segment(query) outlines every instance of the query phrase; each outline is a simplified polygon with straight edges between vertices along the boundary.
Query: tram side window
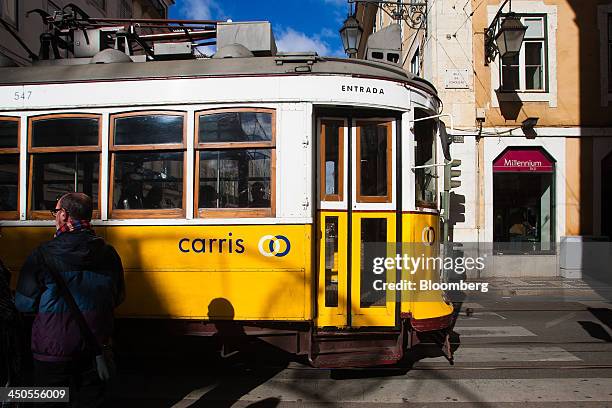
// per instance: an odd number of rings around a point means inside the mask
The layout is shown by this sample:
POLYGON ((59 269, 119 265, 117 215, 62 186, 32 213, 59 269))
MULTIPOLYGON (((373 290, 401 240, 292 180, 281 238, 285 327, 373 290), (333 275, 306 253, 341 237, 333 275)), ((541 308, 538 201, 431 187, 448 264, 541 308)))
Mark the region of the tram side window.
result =
MULTIPOLYGON (((414 121, 415 153, 415 166, 433 165, 436 161, 436 132, 435 123, 432 118, 431 120, 414 121)), ((416 184, 415 188, 416 204, 417 207, 437 208, 437 171, 435 166, 420 168, 415 169, 415 176, 416 184)), ((415 109, 415 119, 423 118, 429 116, 426 112, 420 109, 415 109)))
POLYGON ((195 197, 196 201, 197 215, 201 217, 228 217, 273 216, 275 205, 274 199, 275 137, 275 117, 273 109, 224 109, 196 113, 196 164, 198 179, 195 197))
POLYGON ((61 114, 32 117, 29 121, 29 174, 31 188, 29 194, 29 217, 36 219, 48 219, 52 218, 48 210, 55 208, 57 199, 66 193, 75 191, 85 193, 92 197, 94 206, 94 217, 99 217, 99 182, 101 149, 100 126, 101 116, 92 114, 61 114))
POLYGON ((112 218, 176 218, 184 216, 185 116, 185 112, 161 111, 134 112, 111 115, 111 177, 112 183, 109 196, 112 218))
POLYGON ((0 219, 18 219, 19 177, 19 152, 18 148, 19 132, 19 118, 0 117, 0 219))
POLYGON ((342 201, 343 197, 344 147, 344 122, 335 120, 322 120, 320 133, 321 141, 320 145, 321 153, 321 201, 342 201))

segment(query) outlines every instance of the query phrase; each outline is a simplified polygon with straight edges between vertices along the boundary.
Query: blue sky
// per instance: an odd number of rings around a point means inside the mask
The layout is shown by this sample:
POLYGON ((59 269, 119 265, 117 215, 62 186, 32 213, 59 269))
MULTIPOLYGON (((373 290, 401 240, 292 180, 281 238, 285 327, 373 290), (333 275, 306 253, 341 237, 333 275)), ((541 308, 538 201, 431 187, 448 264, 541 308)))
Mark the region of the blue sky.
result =
POLYGON ((304 51, 315 51, 324 56, 344 56, 338 31, 347 15, 348 6, 346 0, 176 0, 175 5, 170 8, 170 18, 193 19, 206 19, 242 21, 255 21, 266 20, 272 23, 274 33, 278 49, 285 52, 304 51))

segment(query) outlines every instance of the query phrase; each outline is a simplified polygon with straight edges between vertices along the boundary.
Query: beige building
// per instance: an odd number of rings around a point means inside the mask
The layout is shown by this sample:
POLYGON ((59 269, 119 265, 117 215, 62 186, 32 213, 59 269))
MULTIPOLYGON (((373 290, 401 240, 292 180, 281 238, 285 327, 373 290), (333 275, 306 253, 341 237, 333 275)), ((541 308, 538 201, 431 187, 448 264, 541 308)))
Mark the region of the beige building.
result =
MULTIPOLYGON (((458 242, 476 242, 492 246, 496 265, 490 272, 500 276, 579 276, 582 265, 565 265, 562 242, 584 242, 612 236, 612 90, 612 0, 512 0, 512 11, 518 14, 527 29, 519 56, 501 61, 499 56, 485 65, 484 30, 493 20, 503 1, 495 0, 456 2, 427 0, 428 15, 424 26, 416 31, 402 21, 402 66, 436 85, 444 105, 444 112, 453 115, 455 127, 452 157, 462 160, 461 186, 453 191, 451 202, 451 238, 458 242)), ((364 56, 366 36, 394 22, 382 8, 371 5, 358 7, 357 16, 365 30, 360 55, 364 56)))
MULTIPOLYGON (((150 18, 154 19, 167 18, 169 7, 174 4, 174 0, 0 0, 0 18, 14 30, 35 55, 39 53, 40 43, 39 37, 45 30, 41 17, 36 13, 27 14, 29 10, 39 9, 50 14, 67 4, 72 3, 78 6, 91 17, 134 18, 150 18)), ((19 65, 27 65, 31 63, 27 53, 7 31, 4 26, 0 24, 0 58, 7 58, 19 65)))

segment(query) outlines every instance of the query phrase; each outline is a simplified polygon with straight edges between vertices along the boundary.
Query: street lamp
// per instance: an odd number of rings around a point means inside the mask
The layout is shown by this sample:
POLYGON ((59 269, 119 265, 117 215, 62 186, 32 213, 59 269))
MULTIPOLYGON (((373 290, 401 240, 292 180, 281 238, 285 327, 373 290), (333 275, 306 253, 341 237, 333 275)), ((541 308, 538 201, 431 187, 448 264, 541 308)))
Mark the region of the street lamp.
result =
POLYGON ((512 13, 507 15, 500 25, 500 29, 495 39, 501 58, 512 57, 516 56, 520 51, 524 36, 527 29, 521 22, 519 17, 512 13))
POLYGON ((354 16, 349 16, 345 21, 341 29, 339 30, 345 52, 350 56, 357 54, 359 47, 359 45, 363 31, 357 20, 354 16))
POLYGON ((513 57, 517 55, 520 51, 527 27, 522 24, 519 16, 512 12, 502 13, 502 9, 510 0, 505 0, 498 11, 489 27, 485 31, 484 36, 485 58, 485 65, 489 65, 495 58, 499 54, 501 58, 513 57))

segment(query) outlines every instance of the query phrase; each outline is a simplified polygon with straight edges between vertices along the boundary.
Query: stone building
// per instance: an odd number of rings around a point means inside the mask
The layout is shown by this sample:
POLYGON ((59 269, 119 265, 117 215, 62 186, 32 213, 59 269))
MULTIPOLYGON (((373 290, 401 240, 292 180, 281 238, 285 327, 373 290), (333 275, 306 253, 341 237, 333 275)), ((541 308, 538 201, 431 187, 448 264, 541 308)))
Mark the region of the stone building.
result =
MULTIPOLYGON (((451 237, 456 242, 475 242, 492 246, 495 266, 488 271, 497 276, 552 276, 569 274, 560 243, 570 241, 579 243, 612 238, 612 91, 612 0, 513 0, 511 12, 517 13, 527 30, 519 55, 501 61, 499 56, 485 64, 484 31, 492 22, 503 2, 499 0, 449 2, 440 0, 423 0, 427 8, 425 24, 418 29, 410 28, 406 19, 400 20, 402 39, 401 65, 406 69, 432 82, 436 87, 444 104, 444 111, 454 118, 454 142, 451 147, 453 158, 461 160, 461 186, 453 190, 451 201, 451 237)), ((383 8, 372 4, 360 3, 356 15, 365 31, 358 56, 363 58, 368 35, 396 22, 383 8)), ((502 11, 510 11, 507 3, 502 11)), ((449 119, 443 118, 449 128, 449 119)))

